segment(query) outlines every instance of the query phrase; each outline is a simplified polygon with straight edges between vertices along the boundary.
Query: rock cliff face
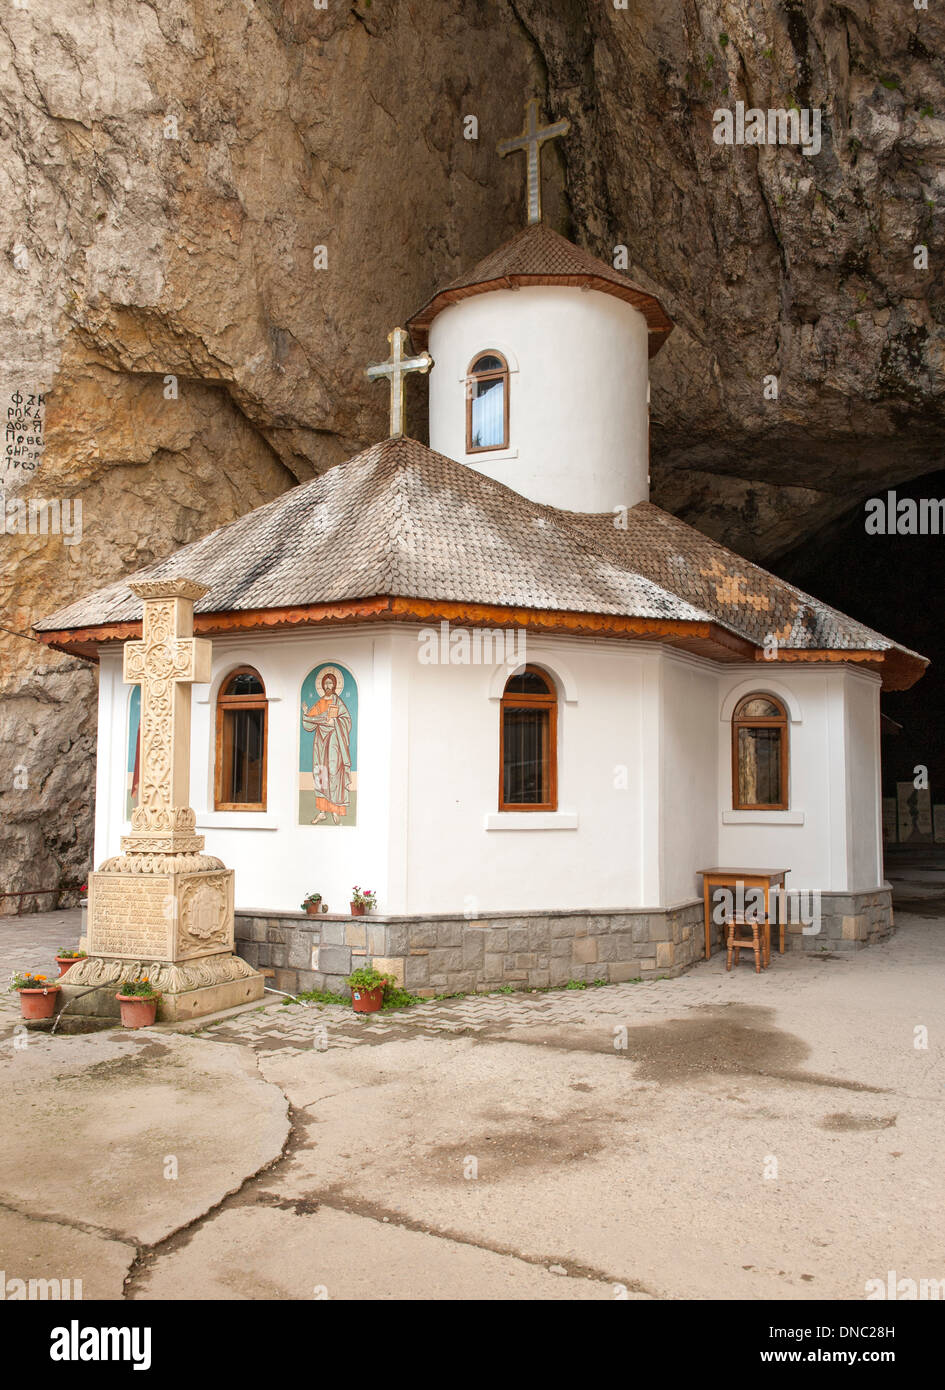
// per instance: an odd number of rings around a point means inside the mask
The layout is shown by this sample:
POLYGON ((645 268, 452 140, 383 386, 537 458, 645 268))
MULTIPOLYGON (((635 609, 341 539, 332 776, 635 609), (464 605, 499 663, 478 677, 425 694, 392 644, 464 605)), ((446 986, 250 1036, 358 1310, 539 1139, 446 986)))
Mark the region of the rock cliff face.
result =
POLYGON ((567 148, 567 190, 576 230, 596 247, 624 242, 678 325, 653 369, 654 500, 755 558, 775 556, 884 482, 913 477, 941 466, 945 348, 942 241, 945 200, 945 26, 941 14, 890 3, 727 3, 717 0, 659 5, 628 0, 628 9, 515 0, 515 8, 547 61, 549 109, 570 115, 576 127, 567 148), (748 108, 820 108, 823 146, 816 158, 782 145, 729 147, 713 140, 713 113, 741 101, 748 108), (767 376, 777 377, 778 400, 764 396, 767 376), (928 248, 928 269, 916 265, 921 245, 928 248))
MULTIPOLYGON (((14 0, 0 21, 1 399, 13 449, 0 472, 4 495, 82 502, 82 535, 0 535, 0 892, 76 887, 90 867, 95 671, 19 637, 36 617, 199 536, 351 453, 385 431, 384 392, 363 380, 363 365, 386 355, 385 334, 448 280, 522 225, 521 159, 497 160, 495 140, 519 131, 525 96, 540 94, 546 116, 571 118, 571 136, 545 152, 545 219, 607 260, 625 244, 631 274, 658 292, 678 327, 653 365, 653 499, 756 558, 777 557, 880 486, 941 466, 943 353, 942 222, 945 205, 945 32, 940 14, 887 0, 846 4, 651 0, 464 0, 460 3, 281 0, 51 0, 14 0), (813 159, 787 146, 730 147, 713 142, 713 111, 735 106, 822 108, 823 150, 813 159), (468 115, 478 118, 478 140, 465 139, 468 115)), ((411 394, 411 431, 423 437, 423 389, 411 394)))

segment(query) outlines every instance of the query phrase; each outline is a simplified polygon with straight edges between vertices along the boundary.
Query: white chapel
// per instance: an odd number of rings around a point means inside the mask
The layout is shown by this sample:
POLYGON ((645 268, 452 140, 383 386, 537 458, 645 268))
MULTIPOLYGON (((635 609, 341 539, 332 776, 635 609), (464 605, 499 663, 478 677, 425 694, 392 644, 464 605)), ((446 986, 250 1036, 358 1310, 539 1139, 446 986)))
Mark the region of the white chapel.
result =
POLYGON ((122 680, 123 643, 141 637, 142 604, 128 583, 186 577, 207 589, 194 608, 194 632, 212 641, 212 677, 193 689, 189 795, 207 851, 234 869, 238 950, 295 989, 337 981, 358 954, 385 960, 418 992, 674 974, 704 954, 703 873, 721 865, 779 874, 786 890, 819 895, 816 931, 789 924, 789 949, 851 948, 886 934, 892 917, 883 873, 880 774, 880 691, 913 685, 926 660, 737 556, 648 501, 648 364, 673 327, 656 297, 542 224, 536 194, 538 144, 533 141, 529 223, 522 232, 430 298, 391 338, 390 359, 368 370, 391 387, 391 436, 156 564, 78 600, 36 625, 42 641, 100 665, 95 863, 117 854, 137 795, 140 691, 122 680), (429 372, 429 446, 402 435, 404 377, 429 372), (366 926, 346 921, 353 884, 377 893, 377 910, 366 926), (308 893, 319 892, 329 911, 306 919, 299 906, 308 893))

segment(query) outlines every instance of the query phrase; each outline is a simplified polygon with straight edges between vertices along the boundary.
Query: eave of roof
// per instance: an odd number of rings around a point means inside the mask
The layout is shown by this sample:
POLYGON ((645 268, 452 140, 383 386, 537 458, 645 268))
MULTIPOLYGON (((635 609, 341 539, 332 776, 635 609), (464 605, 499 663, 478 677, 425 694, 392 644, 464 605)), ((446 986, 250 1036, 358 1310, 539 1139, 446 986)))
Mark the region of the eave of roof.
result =
POLYGON ((501 289, 514 289, 531 285, 558 285, 598 291, 627 302, 642 313, 647 323, 650 358, 657 353, 674 327, 658 298, 622 274, 542 224, 535 224, 526 228, 480 261, 477 265, 437 291, 407 322, 412 340, 418 351, 427 347, 431 323, 443 309, 468 297, 501 289))
MULTIPOLYGON (((569 513, 539 504, 409 438, 383 441, 132 576, 140 580, 190 576, 208 587, 195 607, 195 631, 205 635, 384 621, 425 623, 436 619, 481 626, 524 626, 531 631, 666 642, 718 662, 768 660, 773 642, 778 662, 850 663, 879 672, 888 689, 905 689, 921 676, 927 660, 770 574, 648 502, 629 509, 623 529, 612 516, 569 513)), ((59 650, 94 659, 100 645, 139 636, 141 603, 128 587, 130 575, 60 609, 33 626, 40 639, 59 650)))
MULTIPOLYGON (((194 631, 196 636, 213 637, 235 632, 268 632, 376 622, 425 623, 440 621, 472 627, 522 628, 535 634, 581 636, 657 642, 722 663, 763 662, 767 670, 779 663, 848 664, 874 671, 888 690, 908 689, 923 673, 927 662, 895 646, 887 650, 782 650, 772 662, 759 647, 716 623, 650 619, 598 614, 506 608, 494 606, 381 596, 368 600, 290 608, 195 614, 194 631)), ((142 624, 139 620, 73 629, 41 631, 38 638, 52 649, 97 662, 102 645, 141 639, 142 624)))

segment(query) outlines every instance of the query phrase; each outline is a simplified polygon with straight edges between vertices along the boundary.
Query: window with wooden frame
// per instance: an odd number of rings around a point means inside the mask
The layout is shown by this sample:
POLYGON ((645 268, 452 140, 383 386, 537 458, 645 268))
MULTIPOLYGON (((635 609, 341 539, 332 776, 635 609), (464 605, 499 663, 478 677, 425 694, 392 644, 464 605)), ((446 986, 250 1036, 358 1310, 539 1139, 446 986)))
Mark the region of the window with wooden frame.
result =
POLYGON ((258 673, 252 667, 240 667, 225 678, 217 702, 216 733, 215 809, 226 811, 264 811, 266 807, 267 745, 267 702, 264 685, 258 673))
POLYGON ((529 666, 508 679, 501 699, 499 809, 521 811, 555 811, 557 807, 557 696, 551 678, 538 668, 529 666))
POLYGON ((760 693, 747 696, 738 703, 732 718, 732 750, 733 810, 785 810, 788 804, 788 722, 784 707, 779 700, 769 695, 760 693))
POLYGON ((466 451, 472 453, 507 448, 509 444, 509 369, 505 358, 493 349, 476 355, 467 372, 466 411, 466 451))

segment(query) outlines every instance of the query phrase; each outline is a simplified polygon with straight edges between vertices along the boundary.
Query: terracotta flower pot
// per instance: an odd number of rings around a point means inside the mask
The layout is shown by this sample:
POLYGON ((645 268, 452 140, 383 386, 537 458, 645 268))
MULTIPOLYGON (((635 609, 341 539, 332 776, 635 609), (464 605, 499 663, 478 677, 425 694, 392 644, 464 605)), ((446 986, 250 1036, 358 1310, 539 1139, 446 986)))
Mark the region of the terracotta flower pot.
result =
POLYGON ((55 1011, 59 988, 58 984, 51 984, 45 989, 22 989, 18 991, 20 998, 21 1014, 24 1019, 33 1020, 51 1018, 55 1011))
POLYGON ((119 1001, 122 1026, 126 1028, 136 1029, 142 1027, 154 1025, 159 996, 124 996, 120 994, 116 994, 115 998, 119 1001))
POLYGON ((380 1011, 383 1001, 384 985, 380 985, 373 990, 357 989, 352 990, 353 1011, 367 1013, 380 1011))
POLYGON ((305 909, 307 915, 317 915, 320 909, 320 905, 317 903, 307 903, 305 909))
POLYGON ((61 957, 57 956, 56 960, 59 967, 60 978, 65 975, 72 965, 74 965, 79 958, 75 957, 61 957))
POLYGON ((366 908, 364 904, 359 904, 352 902, 350 904, 350 911, 352 916, 360 916, 365 915, 366 908))

